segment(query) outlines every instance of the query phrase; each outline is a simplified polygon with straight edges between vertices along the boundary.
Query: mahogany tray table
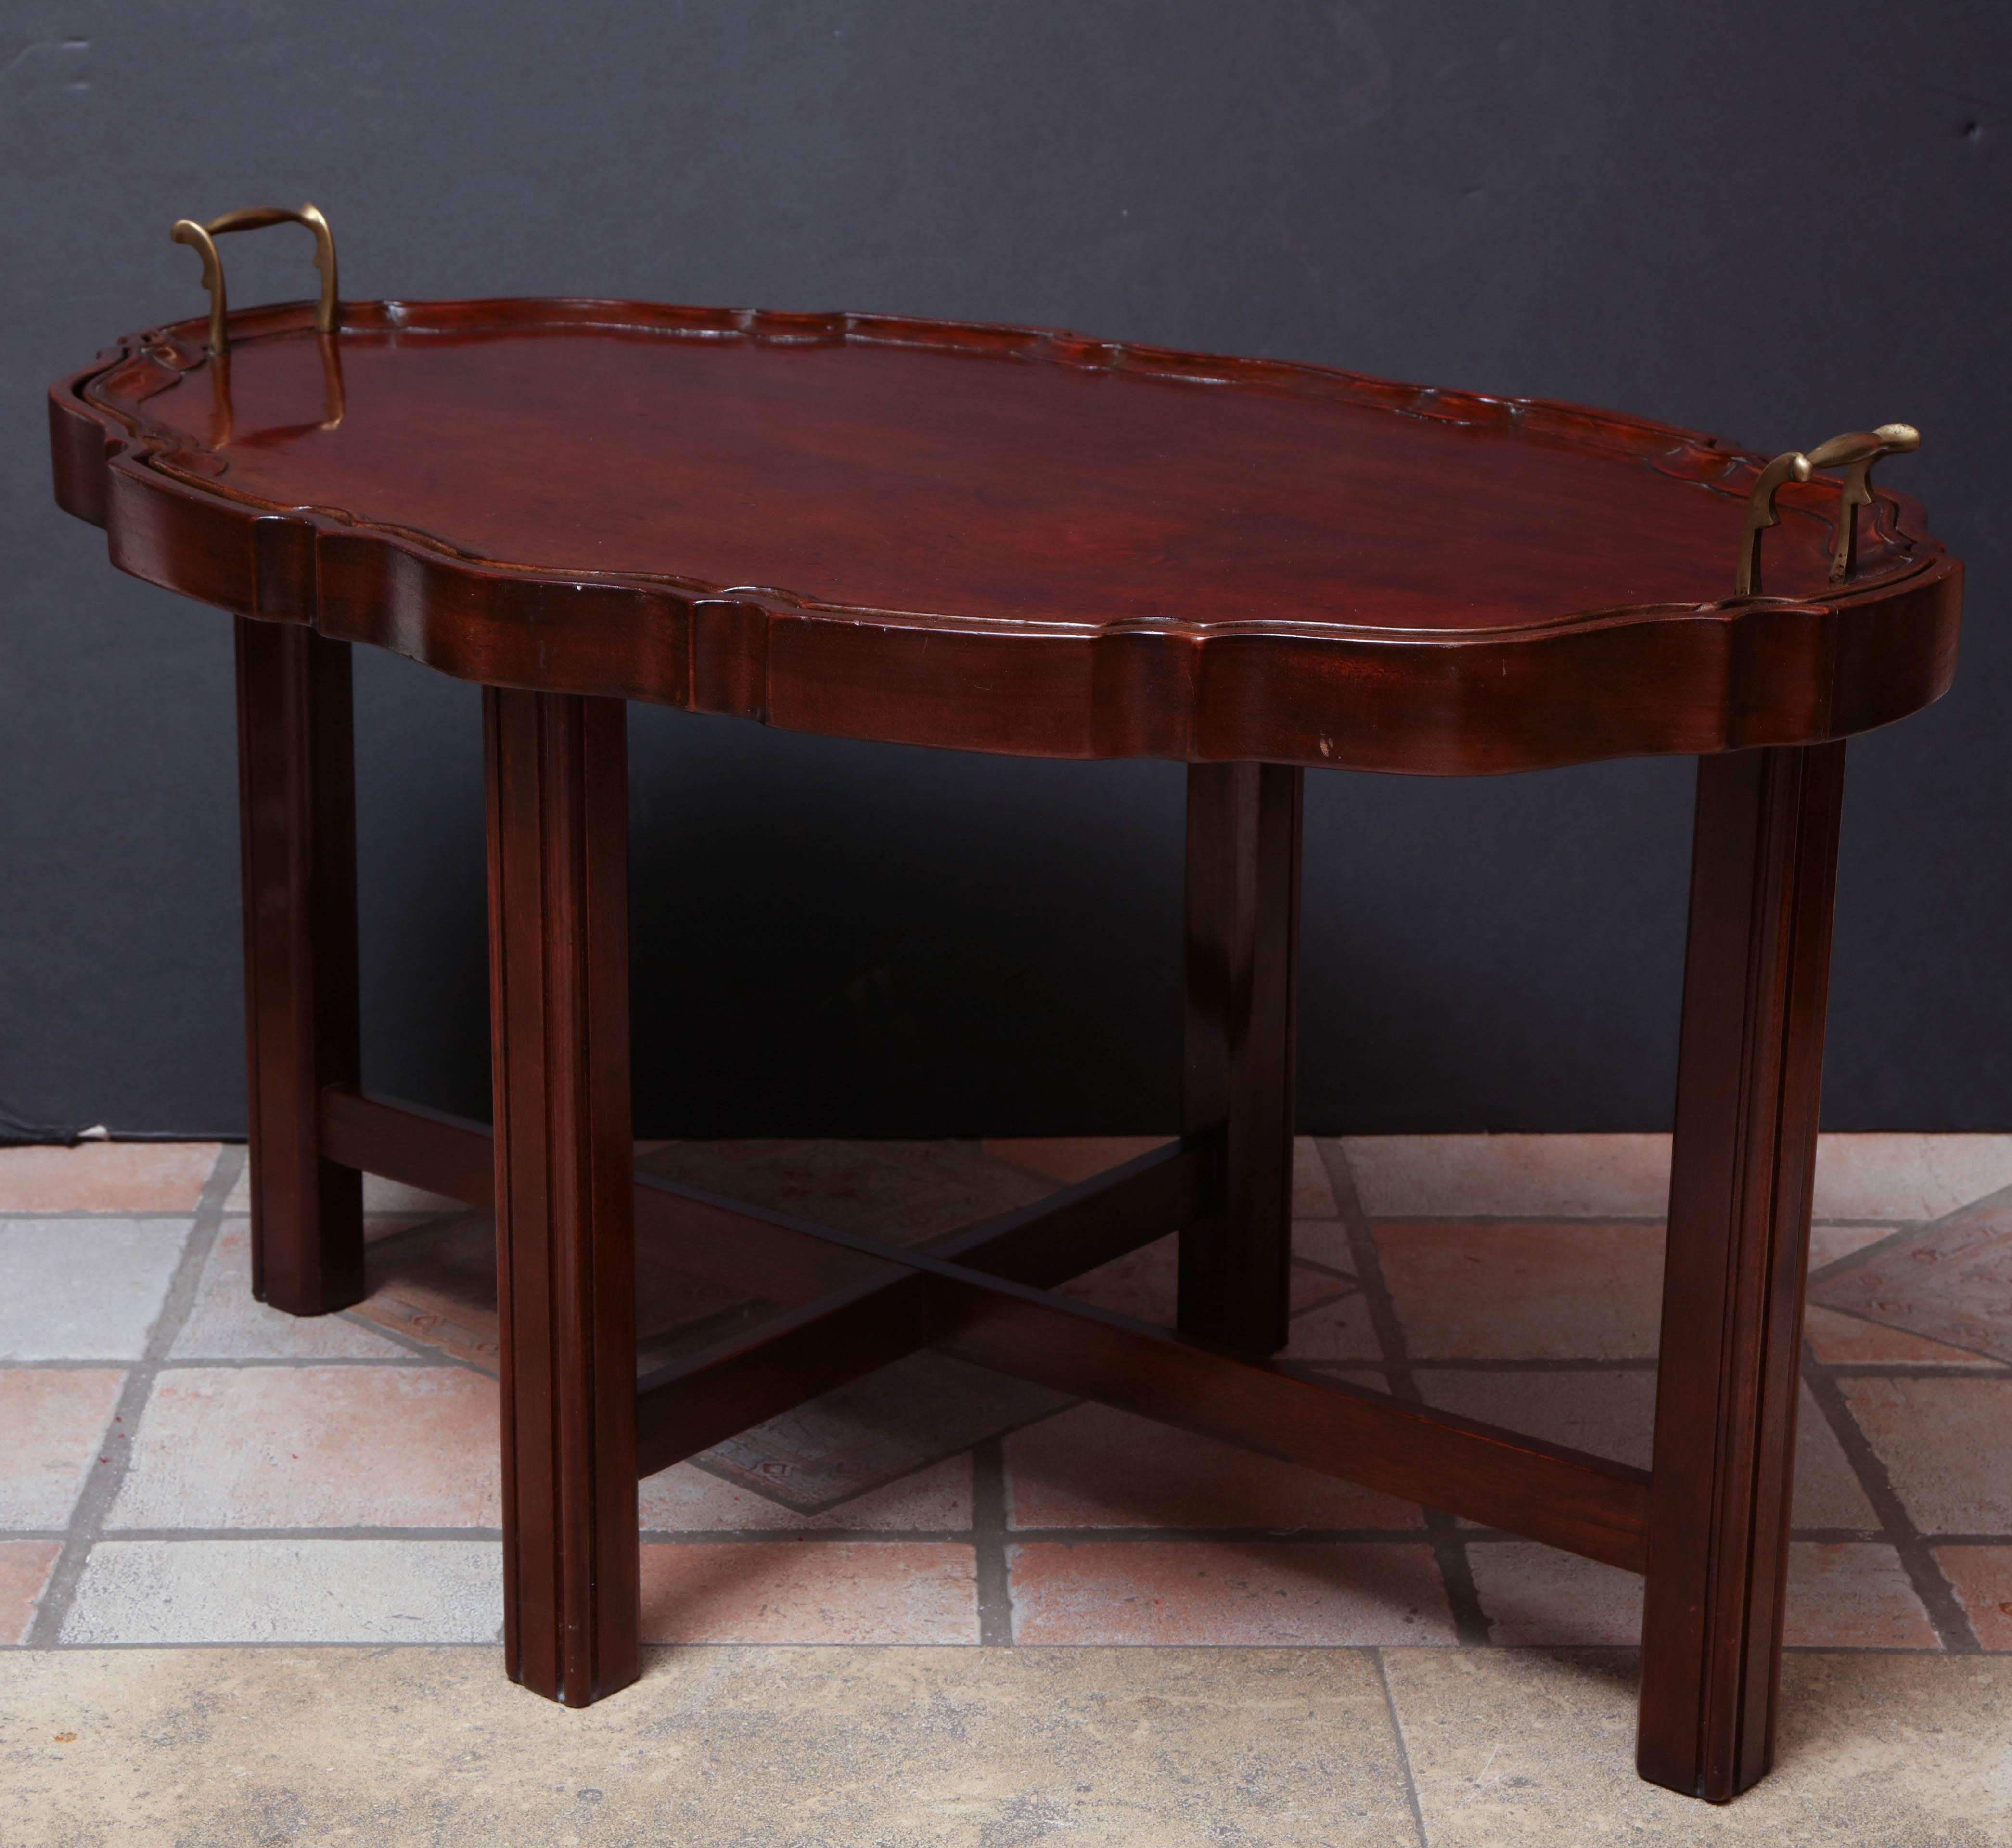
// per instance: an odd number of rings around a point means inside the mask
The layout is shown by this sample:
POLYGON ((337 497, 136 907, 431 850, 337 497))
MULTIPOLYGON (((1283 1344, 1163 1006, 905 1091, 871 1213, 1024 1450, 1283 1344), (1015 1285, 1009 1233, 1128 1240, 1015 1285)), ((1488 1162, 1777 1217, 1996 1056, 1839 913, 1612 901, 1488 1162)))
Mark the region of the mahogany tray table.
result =
POLYGON ((1894 425, 1764 462, 1704 436, 1618 414, 1004 326, 579 300, 339 302, 326 223, 310 206, 175 227, 202 255, 212 316, 134 334, 52 391, 57 498, 105 530, 116 566, 236 615, 256 1293, 298 1315, 337 1311, 362 1293, 362 1172, 494 1207, 500 1274, 507 1667, 526 1687, 583 1706, 639 1673, 637 1478, 923 1346, 1368 1485, 1646 1575, 1638 1767, 1659 1785, 1724 1801, 1768 1768, 1776 1704, 1802 1314, 1844 740, 1933 701, 1953 674, 1961 575, 1908 498, 1870 485, 1872 462, 1917 439, 1894 425), (625 709, 634 699, 829 735, 1037 757, 1171 758, 1188 768, 1183 1135, 1165 1151, 921 1250, 875 1242, 632 1174, 626 973, 625 709), (1653 1463, 1646 1472, 1324 1377, 1285 1361, 1301 787, 1305 768, 1473 776, 1671 752, 1699 759, 1653 1463), (495 1132, 359 1089, 350 645, 380 646, 484 689, 495 1132), (632 1272, 638 1216, 690 1272, 784 1306, 773 1322, 637 1380, 632 1272), (320 301, 229 312, 212 236, 291 219, 316 233, 320 301), (1051 1293, 1068 1278, 1179 1229, 1179 1326, 1168 1331, 1051 1293))

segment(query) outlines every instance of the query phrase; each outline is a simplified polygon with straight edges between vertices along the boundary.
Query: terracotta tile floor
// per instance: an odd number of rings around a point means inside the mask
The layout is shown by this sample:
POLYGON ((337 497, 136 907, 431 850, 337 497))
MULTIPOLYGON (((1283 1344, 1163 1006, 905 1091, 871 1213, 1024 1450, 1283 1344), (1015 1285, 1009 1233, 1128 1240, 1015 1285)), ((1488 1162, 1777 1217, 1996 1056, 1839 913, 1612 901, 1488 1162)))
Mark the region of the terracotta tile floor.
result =
MULTIPOLYGON (((0 1151, 0 1645, 60 1654, 103 1645, 490 1643, 499 1625, 493 1275, 483 1215, 373 1183, 370 1300, 344 1316, 299 1322, 251 1302, 241 1147, 97 1146, 78 1151, 0 1151)), ((932 1356, 917 1356, 649 1479, 640 1488, 646 1639, 667 1645, 1243 1647, 1482 1652, 1632 1643, 1640 1619, 1634 1578, 1383 1496, 932 1356)), ((1788 1632, 1796 1650, 1972 1655, 2012 1651, 2012 1309, 2006 1290, 2012 1137, 1828 1137, 1821 1163, 1788 1632)), ((1640 1464, 1648 1461, 1667 1138, 1640 1136, 1302 1140, 1295 1172, 1294 1354, 1388 1390, 1640 1464)), ((910 1243, 1023 1204, 1154 1145, 1130 1138, 979 1142, 654 1143, 642 1158, 658 1172, 910 1243)), ((644 1254, 638 1283, 647 1349, 662 1355, 762 1313, 644 1254)), ((1171 1240, 1077 1281, 1083 1297, 1160 1320, 1172 1312, 1171 1240)))

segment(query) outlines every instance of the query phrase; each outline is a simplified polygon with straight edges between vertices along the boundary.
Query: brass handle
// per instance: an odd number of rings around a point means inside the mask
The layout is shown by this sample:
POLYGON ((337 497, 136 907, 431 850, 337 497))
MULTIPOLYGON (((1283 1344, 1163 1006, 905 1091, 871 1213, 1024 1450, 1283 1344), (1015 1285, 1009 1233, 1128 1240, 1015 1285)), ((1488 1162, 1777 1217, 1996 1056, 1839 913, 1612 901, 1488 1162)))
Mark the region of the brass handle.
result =
POLYGON ((1736 596, 1760 594, 1760 536, 1764 530, 1778 523, 1774 502, 1778 489, 1789 480, 1807 482, 1812 471, 1808 458, 1800 452, 1789 452, 1776 458, 1764 468, 1749 498, 1740 541, 1736 576, 1736 596))
POLYGON ((1920 447, 1919 431, 1906 423, 1882 424, 1872 432, 1850 433, 1831 439, 1808 454, 1811 468, 1844 467, 1847 473, 1840 498, 1837 538, 1829 575, 1833 582, 1846 580, 1856 568, 1859 508, 1871 505, 1870 477, 1873 465, 1885 455, 1913 451, 1920 447))
POLYGON ((1845 581, 1856 569, 1858 509, 1871 505, 1870 475, 1874 464, 1885 455, 1909 452, 1920 447, 1920 433, 1911 426, 1896 423, 1880 426, 1875 431, 1846 433, 1821 444, 1807 454, 1789 452, 1775 458, 1763 469, 1750 495, 1740 540, 1736 576, 1736 595, 1761 594, 1760 536, 1778 523, 1774 500, 1786 481, 1807 482, 1815 469, 1844 467, 1847 475, 1840 494, 1837 537, 1829 574, 1832 582, 1845 581))
MULTIPOLYGON (((328 431, 340 428, 347 412, 340 342, 334 337, 318 334, 316 341, 323 373, 325 414, 313 427, 328 431)), ((235 441, 235 419, 231 391, 231 355, 227 350, 216 355, 211 373, 212 407, 209 448, 220 451, 235 441)), ((273 431, 267 433, 294 433, 309 426, 297 426, 284 431, 273 431)))
POLYGON ((337 327, 337 269, 332 234, 324 216, 310 202, 296 211, 271 207, 252 208, 227 213, 205 225, 186 219, 177 221, 171 229, 172 241, 195 248, 203 260, 202 281, 210 298, 209 348, 220 356, 230 350, 226 325, 227 298, 223 273, 213 239, 217 236, 285 223, 296 223, 309 229, 316 239, 314 266, 321 275, 320 298, 316 320, 317 331, 333 335, 337 327))

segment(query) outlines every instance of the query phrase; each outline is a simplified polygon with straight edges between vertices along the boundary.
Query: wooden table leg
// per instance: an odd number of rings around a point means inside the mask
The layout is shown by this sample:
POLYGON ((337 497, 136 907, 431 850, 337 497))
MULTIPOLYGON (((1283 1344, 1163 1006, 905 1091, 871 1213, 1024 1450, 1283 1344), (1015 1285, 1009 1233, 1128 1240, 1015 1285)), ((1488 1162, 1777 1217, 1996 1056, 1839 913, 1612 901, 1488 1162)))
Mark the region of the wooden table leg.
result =
POLYGON ((322 1086, 358 1083, 359 1040, 352 721, 350 648, 300 625, 237 619, 236 639, 254 1295, 294 1315, 326 1315, 362 1300, 364 1277, 360 1174, 324 1158, 319 1121, 322 1086))
POLYGON ((581 1707, 632 1682, 640 1671, 631 1121, 627 987, 626 711, 620 701, 484 689, 501 1379, 506 1664, 512 1679, 548 1697, 581 1707))
POLYGON ((1844 744, 1809 747, 1746 751, 1700 758, 1651 1491, 1638 1766, 1648 1780, 1714 1801, 1727 1801, 1765 1774, 1771 1759, 1790 1518, 1805 1272, 1817 1132, 1844 744))
POLYGON ((1255 1354, 1271 1354, 1287 1343, 1303 770, 1294 766, 1239 763, 1190 765, 1188 776, 1183 1130, 1225 1132, 1224 1211, 1182 1229, 1179 1240, 1178 1325, 1184 1331, 1255 1354))

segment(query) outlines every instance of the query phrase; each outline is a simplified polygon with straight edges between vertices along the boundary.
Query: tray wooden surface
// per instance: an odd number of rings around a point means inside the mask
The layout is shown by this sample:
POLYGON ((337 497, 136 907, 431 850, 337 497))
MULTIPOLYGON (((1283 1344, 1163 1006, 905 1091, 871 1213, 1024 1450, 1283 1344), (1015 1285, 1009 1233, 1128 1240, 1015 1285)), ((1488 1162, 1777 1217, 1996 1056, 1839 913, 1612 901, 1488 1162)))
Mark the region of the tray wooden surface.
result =
POLYGON ((1041 756, 1265 761, 1440 774, 1511 771, 1617 756, 1810 742, 1888 723, 1937 697, 1953 676, 1960 576, 1910 500, 1880 485, 1850 584, 1826 581, 1839 483, 1830 476, 1785 490, 1766 547, 1767 597, 1728 595, 1744 502, 1760 460, 1692 432, 1605 412, 1400 384, 1310 366, 1197 355, 1011 327, 573 300, 343 304, 338 333, 318 336, 306 304, 233 314, 228 359, 212 358, 200 319, 135 334, 52 392, 59 499, 108 529, 113 562, 140 577, 239 613, 301 623, 485 683, 642 699, 829 734, 1041 756))

